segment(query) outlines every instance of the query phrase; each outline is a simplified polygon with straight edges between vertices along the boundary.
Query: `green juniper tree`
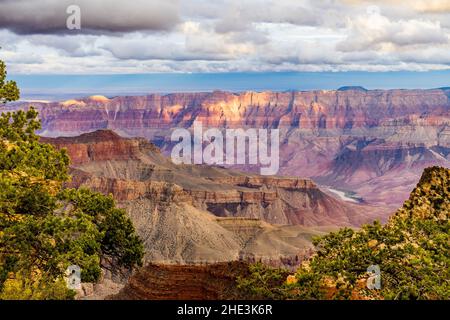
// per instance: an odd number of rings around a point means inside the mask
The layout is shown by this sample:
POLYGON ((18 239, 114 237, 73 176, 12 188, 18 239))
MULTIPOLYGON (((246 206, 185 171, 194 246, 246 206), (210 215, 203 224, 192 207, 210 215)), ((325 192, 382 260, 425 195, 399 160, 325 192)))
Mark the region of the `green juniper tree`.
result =
MULTIPOLYGON (((108 266, 132 268, 142 263, 143 253, 143 246, 125 212, 117 208, 112 197, 93 192, 87 189, 65 189, 64 184, 70 178, 68 173, 69 159, 64 149, 59 151, 49 144, 41 143, 35 132, 41 128, 37 111, 32 107, 25 111, 5 112, 0 115, 0 299, 65 299, 74 297, 74 292, 67 289, 64 280, 64 272, 69 265, 76 264, 82 268, 82 282, 95 282, 100 278, 103 261, 108 261, 108 266)), ((19 99, 19 91, 15 82, 6 80, 5 64, 0 61, 0 102, 5 103, 19 99)))
POLYGON ((6 66, 4 62, 0 60, 0 103, 5 103, 11 101, 15 101, 19 99, 19 90, 15 81, 6 81, 7 72, 6 70, 6 66))

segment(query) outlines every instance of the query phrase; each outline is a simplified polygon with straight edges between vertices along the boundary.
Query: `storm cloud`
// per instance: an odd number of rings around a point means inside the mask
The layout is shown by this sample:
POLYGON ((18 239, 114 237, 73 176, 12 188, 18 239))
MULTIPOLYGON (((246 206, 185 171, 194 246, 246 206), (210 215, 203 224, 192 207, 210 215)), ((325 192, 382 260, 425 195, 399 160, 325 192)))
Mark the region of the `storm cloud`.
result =
POLYGON ((0 28, 5 28, 19 34, 64 33, 69 33, 66 23, 70 13, 66 13, 69 6, 75 5, 80 8, 83 33, 147 31, 151 30, 158 31, 172 29, 180 20, 178 9, 178 0, 156 0, 151 1, 139 0, 128 1, 112 0, 38 0, 0 0, 0 28))

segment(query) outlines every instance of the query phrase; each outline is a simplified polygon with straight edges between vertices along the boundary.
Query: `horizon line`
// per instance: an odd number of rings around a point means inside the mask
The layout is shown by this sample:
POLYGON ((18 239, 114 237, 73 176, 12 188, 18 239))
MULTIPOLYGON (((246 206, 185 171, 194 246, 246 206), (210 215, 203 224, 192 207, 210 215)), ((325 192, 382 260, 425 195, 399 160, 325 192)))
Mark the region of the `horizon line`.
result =
MULTIPOLYGON (((296 93, 321 92, 339 92, 354 91, 363 92, 388 91, 433 91, 437 90, 444 91, 450 91, 450 86, 446 87, 430 88, 403 88, 381 89, 369 89, 359 86, 346 86, 334 89, 321 89, 299 90, 295 89, 281 90, 241 90, 237 91, 214 89, 216 90, 202 91, 185 91, 163 92, 155 92, 128 94, 127 93, 110 95, 106 94, 93 94, 83 95, 87 93, 79 92, 80 96, 69 98, 67 100, 76 99, 89 99, 98 96, 104 97, 110 100, 120 97, 145 97, 154 95, 167 96, 177 94, 212 94, 216 92, 221 93, 227 93, 235 95, 238 95, 242 93, 296 93)), ((43 103, 52 102, 65 102, 62 100, 34 99, 21 99, 9 103, 20 102, 39 102, 43 103)), ((78 93, 70 93, 74 95, 78 93)))

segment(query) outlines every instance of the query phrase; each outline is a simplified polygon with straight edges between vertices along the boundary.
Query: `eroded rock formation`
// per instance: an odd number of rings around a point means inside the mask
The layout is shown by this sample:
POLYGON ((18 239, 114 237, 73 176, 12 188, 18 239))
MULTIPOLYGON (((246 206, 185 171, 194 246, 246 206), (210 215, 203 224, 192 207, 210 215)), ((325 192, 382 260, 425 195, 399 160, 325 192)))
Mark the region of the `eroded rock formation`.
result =
MULTIPOLYGON (((449 166, 450 150, 450 88, 427 90, 366 90, 356 87, 349 87, 338 90, 301 92, 245 92, 237 94, 219 91, 208 93, 183 93, 113 98, 95 97, 48 103, 36 103, 43 122, 43 136, 72 136, 100 129, 111 129, 124 136, 143 137, 155 142, 166 155, 171 150, 170 131, 176 127, 191 128, 194 121, 202 121, 204 127, 279 128, 281 132, 280 157, 280 174, 312 178, 322 184, 346 191, 354 192, 367 202, 379 206, 379 210, 387 215, 405 200, 425 167, 432 165, 449 166)), ((29 104, 18 103, 6 107, 12 109, 25 107, 29 104)), ((257 170, 249 165, 238 168, 249 171, 257 170)))
POLYGON ((347 203, 322 192, 312 180, 293 177, 265 177, 224 168, 201 165, 175 165, 152 144, 142 138, 123 138, 110 131, 103 130, 74 137, 41 139, 60 148, 66 148, 72 161, 72 186, 87 186, 94 190, 111 195, 127 210, 146 246, 146 261, 171 263, 176 262, 223 261, 242 259, 266 261, 273 264, 298 262, 312 250, 311 237, 320 234, 337 226, 356 226, 374 219, 376 215, 367 210, 366 206, 347 203))

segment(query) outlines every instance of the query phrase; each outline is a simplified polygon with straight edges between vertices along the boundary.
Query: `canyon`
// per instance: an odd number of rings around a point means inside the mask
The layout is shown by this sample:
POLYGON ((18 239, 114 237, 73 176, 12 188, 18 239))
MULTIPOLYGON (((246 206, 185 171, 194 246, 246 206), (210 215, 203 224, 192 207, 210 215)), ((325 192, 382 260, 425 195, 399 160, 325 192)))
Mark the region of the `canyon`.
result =
MULTIPOLYGON (((119 205, 127 211, 145 247, 144 267, 125 280, 104 279, 93 291, 102 298, 121 291, 115 298, 133 299, 174 297, 175 292, 185 299, 215 299, 224 296, 240 298, 234 286, 236 272, 228 274, 228 268, 259 261, 293 270, 314 252, 312 238, 346 226, 355 228, 377 219, 384 222, 403 202, 417 183, 424 168, 435 165, 450 168, 450 89, 369 91, 362 88, 349 87, 334 91, 237 93, 221 92, 175 94, 109 98, 98 96, 60 102, 34 102, 42 122, 41 140, 67 150, 71 160, 71 180, 68 187, 87 187, 99 192, 112 195, 119 205), (234 165, 174 164, 169 157, 172 149, 171 132, 178 128, 193 130, 193 124, 200 121, 205 128, 255 128, 278 129, 280 133, 280 176, 261 176, 256 165, 234 165), (161 275, 169 279, 164 285, 157 285, 161 275), (192 284, 189 290, 179 290, 186 281, 192 284)), ((6 111, 28 108, 30 103, 19 102, 5 105, 6 111)))
MULTIPOLYGON (((331 90, 279 92, 249 92, 235 93, 218 91, 201 93, 152 94, 147 96, 126 96, 112 97, 96 96, 59 102, 37 102, 32 104, 40 111, 43 127, 41 135, 50 137, 73 136, 106 128, 126 137, 143 137, 153 142, 165 155, 169 155, 174 143, 170 141, 170 132, 177 128, 192 129, 193 121, 201 121, 204 127, 233 128, 263 128, 280 130, 280 175, 312 179, 325 190, 330 187, 351 196, 363 203, 378 207, 383 220, 405 200, 425 167, 433 165, 449 166, 450 152, 450 88, 426 90, 369 90, 359 87, 347 87, 337 90, 331 90)), ((7 110, 29 107, 30 103, 18 102, 6 105, 7 110)), ((249 172, 256 172, 260 168, 250 165, 232 167, 249 172)))
POLYGON ((100 130, 75 137, 41 138, 42 142, 50 143, 60 149, 65 147, 71 160, 71 171, 72 179, 68 186, 77 187, 84 186, 105 194, 111 194, 121 207, 127 211, 146 248, 145 263, 187 263, 220 262, 237 260, 260 261, 275 265, 297 265, 314 250, 311 241, 312 237, 323 234, 340 226, 357 226, 378 218, 377 212, 366 205, 348 203, 323 192, 312 180, 295 177, 262 176, 226 168, 202 165, 175 165, 154 144, 143 138, 124 138, 109 130, 100 130))

